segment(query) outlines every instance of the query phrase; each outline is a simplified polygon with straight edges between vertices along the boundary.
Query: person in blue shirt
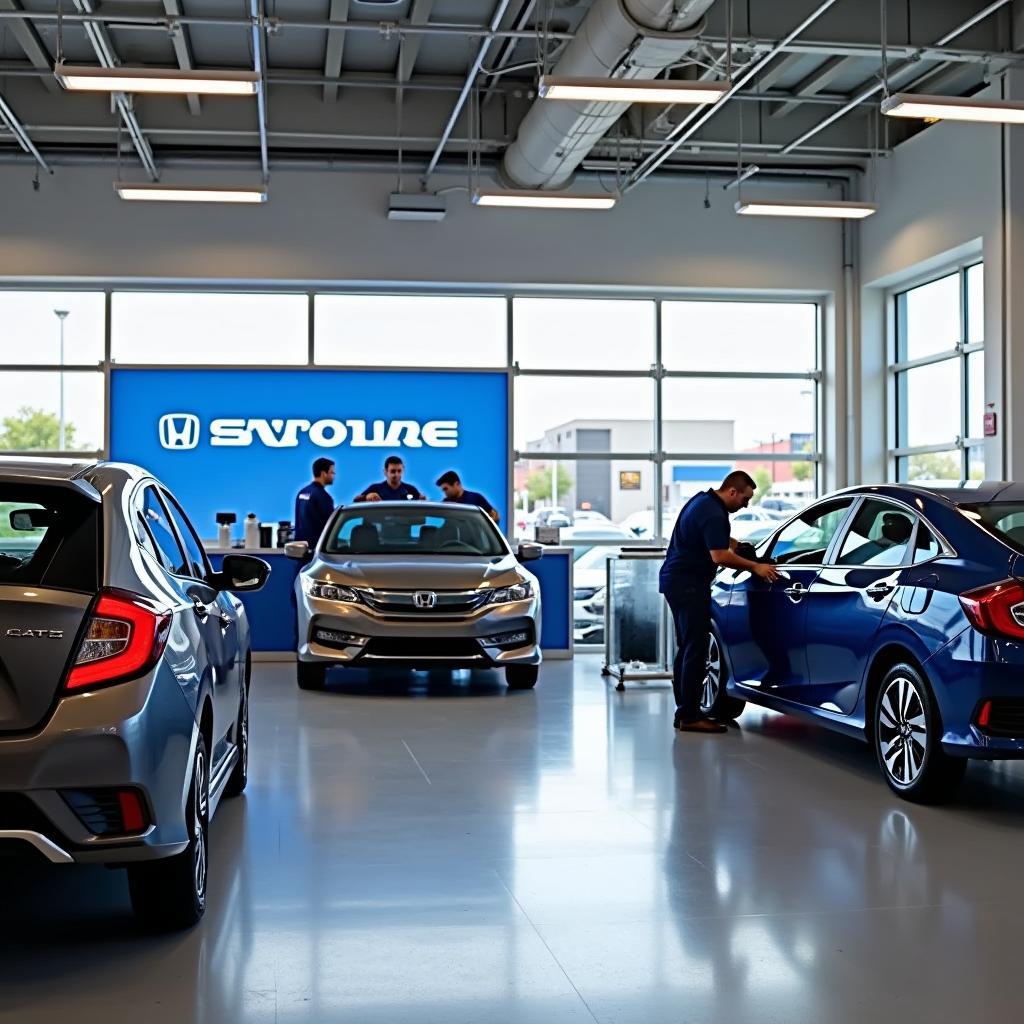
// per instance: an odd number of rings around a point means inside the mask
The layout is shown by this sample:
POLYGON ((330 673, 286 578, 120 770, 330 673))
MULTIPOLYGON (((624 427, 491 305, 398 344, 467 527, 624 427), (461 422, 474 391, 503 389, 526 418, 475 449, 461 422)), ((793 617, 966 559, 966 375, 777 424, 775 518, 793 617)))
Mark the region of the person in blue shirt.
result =
POLYGON ((771 583, 779 577, 774 565, 747 560, 736 553, 736 542, 730 538, 730 514, 748 506, 756 487, 755 481, 745 472, 735 471, 728 474, 718 490, 709 490, 692 497, 679 513, 659 576, 659 589, 668 602, 676 629, 677 649, 673 670, 673 685, 676 707, 674 727, 684 732, 725 733, 727 727, 701 714, 700 703, 707 666, 711 620, 711 586, 718 568, 722 566, 751 572, 771 583))
POLYGON ((312 465, 314 480, 298 493, 295 504, 295 541, 306 541, 311 550, 315 548, 326 525, 334 510, 334 502, 325 489, 335 481, 335 462, 326 458, 318 458, 312 465))
POLYGON ((385 480, 368 486, 365 490, 355 497, 355 502, 372 501, 419 500, 425 500, 425 496, 414 486, 402 481, 404 470, 404 462, 399 456, 388 456, 384 464, 385 480))
POLYGON ((500 514, 481 493, 469 490, 464 487, 458 474, 454 471, 448 471, 436 480, 436 484, 443 492, 445 496, 444 501, 454 503, 473 505, 480 508, 490 516, 496 524, 500 522, 500 514))

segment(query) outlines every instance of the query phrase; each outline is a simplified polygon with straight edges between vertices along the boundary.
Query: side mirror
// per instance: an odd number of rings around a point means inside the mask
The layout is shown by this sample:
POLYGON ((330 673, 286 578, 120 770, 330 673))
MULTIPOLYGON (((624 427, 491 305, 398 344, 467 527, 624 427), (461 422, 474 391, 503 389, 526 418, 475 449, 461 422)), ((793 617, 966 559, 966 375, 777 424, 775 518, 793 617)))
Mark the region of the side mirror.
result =
POLYGON ((263 587, 272 571, 270 565, 262 559, 253 556, 229 554, 224 556, 221 571, 214 574, 210 582, 216 589, 243 592, 257 591, 263 587))
POLYGON ((289 558, 304 561, 308 557, 309 551, 309 544, 305 541, 292 541, 286 543, 284 547, 285 555, 289 558))
POLYGON ((34 508, 30 509, 16 509, 11 511, 9 515, 9 524, 14 531, 25 532, 46 528, 50 526, 53 520, 53 514, 49 509, 41 508, 34 508))
POLYGON ((520 562, 525 562, 539 559, 543 557, 544 551, 542 545, 525 542, 519 545, 517 553, 517 557, 520 562))

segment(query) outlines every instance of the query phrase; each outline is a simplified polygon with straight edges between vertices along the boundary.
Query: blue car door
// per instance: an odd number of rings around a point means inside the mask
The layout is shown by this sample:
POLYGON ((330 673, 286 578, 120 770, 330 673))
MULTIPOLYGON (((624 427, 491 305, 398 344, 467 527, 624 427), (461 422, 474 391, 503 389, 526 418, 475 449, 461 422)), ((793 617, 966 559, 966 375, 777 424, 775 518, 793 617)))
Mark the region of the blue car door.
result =
POLYGON ((809 594, 806 630, 807 640, 808 682, 796 699, 807 706, 849 715, 856 706, 864 669, 876 634, 903 579, 904 573, 912 564, 912 539, 918 517, 907 507, 877 498, 866 498, 858 506, 843 537, 835 547, 830 562, 821 571, 809 594))
POLYGON ((729 653, 731 670, 736 681, 786 699, 805 688, 808 670, 805 643, 805 629, 809 595, 833 540, 853 504, 854 498, 843 498, 814 505, 785 526, 766 544, 762 553, 775 559, 781 577, 772 585, 748 573, 736 574, 726 616, 725 640, 729 653))

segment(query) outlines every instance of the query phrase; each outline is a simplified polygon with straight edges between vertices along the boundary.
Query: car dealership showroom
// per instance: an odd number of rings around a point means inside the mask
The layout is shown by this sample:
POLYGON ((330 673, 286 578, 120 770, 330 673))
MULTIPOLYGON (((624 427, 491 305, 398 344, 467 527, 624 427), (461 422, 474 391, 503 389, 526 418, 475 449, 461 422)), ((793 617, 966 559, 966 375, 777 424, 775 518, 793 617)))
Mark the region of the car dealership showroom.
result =
POLYGON ((0 0, 0 1021, 244 1024, 692 1024, 1019 1021, 1024 819, 1024 130, 1024 0, 0 0))

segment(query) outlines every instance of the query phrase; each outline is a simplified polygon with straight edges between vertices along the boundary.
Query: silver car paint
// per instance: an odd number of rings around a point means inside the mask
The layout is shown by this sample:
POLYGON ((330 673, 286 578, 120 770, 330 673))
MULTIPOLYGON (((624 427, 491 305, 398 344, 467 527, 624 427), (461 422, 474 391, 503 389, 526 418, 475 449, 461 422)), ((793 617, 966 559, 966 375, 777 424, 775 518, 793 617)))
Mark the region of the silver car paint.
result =
MULTIPOLYGON (((0 458, 0 480, 76 488, 102 499, 102 539, 101 585, 150 596, 174 613, 165 652, 152 671, 132 681, 56 699, 51 712, 35 729, 23 734, 0 733, 0 791, 25 793, 69 842, 74 862, 122 863, 176 854, 187 844, 185 809, 192 761, 204 708, 213 710, 212 748, 221 751, 211 775, 211 815, 235 760, 224 739, 236 721, 249 643, 249 626, 240 600, 224 591, 216 595, 216 608, 234 619, 238 648, 229 670, 233 679, 219 679, 201 636, 191 602, 182 593, 184 580, 173 578, 138 545, 132 528, 132 498, 147 484, 163 485, 137 467, 122 464, 0 458), (154 824, 141 838, 105 838, 91 834, 65 803, 58 789, 136 785, 143 791, 154 824)), ((81 595, 63 595, 78 604, 81 595)))
MULTIPOLYGON (((358 663, 362 651, 342 650, 318 644, 312 638, 312 624, 379 638, 476 638, 533 627, 536 642, 514 650, 484 649, 493 667, 510 665, 540 665, 542 658, 540 643, 541 603, 538 579, 521 565, 505 539, 501 538, 507 553, 496 562, 495 557, 424 555, 332 555, 324 552, 322 539, 311 561, 297 576, 295 588, 298 617, 298 660, 342 665, 358 663), (470 591, 483 588, 498 589, 527 579, 532 585, 532 597, 523 601, 485 606, 473 612, 440 622, 426 614, 381 614, 361 604, 347 604, 308 596, 303 589, 303 578, 335 583, 361 589, 413 591, 470 591)), ((417 508, 425 512, 452 509, 447 503, 417 502, 417 508)), ((374 502, 375 509, 392 505, 409 508, 406 502, 374 502)), ((455 658, 440 662, 455 667, 467 663, 455 658)), ((440 663, 431 659, 432 668, 440 663)))

